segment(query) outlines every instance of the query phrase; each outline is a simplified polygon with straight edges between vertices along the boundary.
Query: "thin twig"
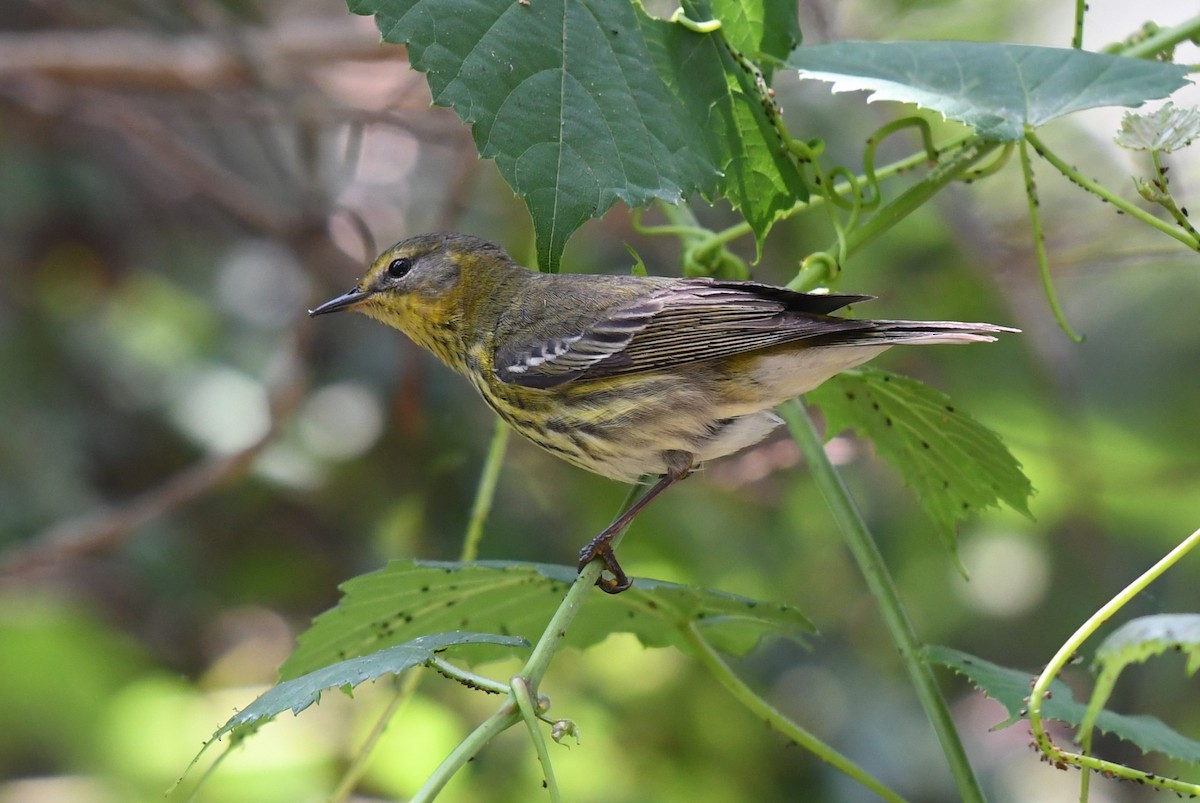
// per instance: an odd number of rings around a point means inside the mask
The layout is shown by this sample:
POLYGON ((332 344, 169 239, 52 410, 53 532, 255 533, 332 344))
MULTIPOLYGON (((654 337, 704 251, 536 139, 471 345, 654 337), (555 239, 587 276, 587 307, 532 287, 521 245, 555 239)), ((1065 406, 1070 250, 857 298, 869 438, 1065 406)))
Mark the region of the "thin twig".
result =
MULTIPOLYGON (((55 524, 26 543, 0 557, 0 579, 22 576, 34 571, 57 567, 82 558, 111 552, 121 547, 146 524, 196 501, 244 474, 263 450, 274 440, 282 425, 303 398, 306 382, 300 371, 293 366, 271 396, 271 426, 265 434, 252 444, 233 454, 207 458, 175 474, 159 485, 140 494, 122 505, 104 508, 55 524)), ((307 340, 302 338, 294 348, 298 348, 307 340)), ((292 359, 292 366, 299 365, 298 359, 292 359)))

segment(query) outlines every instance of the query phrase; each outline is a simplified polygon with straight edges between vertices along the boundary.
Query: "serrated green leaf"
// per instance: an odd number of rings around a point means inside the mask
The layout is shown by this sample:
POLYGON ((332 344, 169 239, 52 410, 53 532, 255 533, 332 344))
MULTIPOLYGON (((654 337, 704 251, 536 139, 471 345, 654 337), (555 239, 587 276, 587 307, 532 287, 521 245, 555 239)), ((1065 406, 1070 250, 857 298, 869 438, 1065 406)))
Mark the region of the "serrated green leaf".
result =
MULTIPOLYGON (((494 632, 537 640, 577 572, 572 567, 502 562, 456 563, 397 561, 380 570, 353 579, 342 585, 343 597, 335 608, 320 615, 298 639, 299 645, 280 670, 283 678, 293 678, 330 663, 402 643, 426 633, 458 629, 494 632)), ((595 644, 615 632, 631 632, 647 646, 672 646, 689 649, 679 630, 693 622, 700 623, 707 640, 716 648, 736 656, 749 652, 765 634, 795 635, 814 628, 798 610, 788 605, 760 602, 731 594, 638 578, 631 589, 615 596, 597 593, 585 613, 574 622, 564 643, 580 649, 595 644)), ((468 657, 482 662, 508 653, 481 644, 468 657)))
MULTIPOLYGON (((480 156, 495 159, 501 174, 528 206, 534 223, 539 265, 555 271, 567 237, 588 219, 602 214, 618 201, 637 208, 658 199, 674 204, 697 192, 710 200, 723 193, 747 217, 760 241, 773 221, 807 194, 797 168, 781 151, 758 98, 720 40, 646 15, 640 4, 586 0, 576 2, 474 3, 467 6, 457 0, 348 0, 351 12, 374 16, 385 42, 406 44, 413 68, 426 72, 435 104, 452 107, 471 127, 480 156)), ((773 0, 762 18, 743 9, 724 22, 720 34, 778 58, 796 27, 795 8, 773 0)), ((717 3, 724 12, 740 9, 740 3, 717 3)))
POLYGON ((914 379, 868 366, 842 373, 809 394, 807 398, 820 407, 827 421, 827 439, 849 427, 873 442, 877 453, 898 471, 915 493, 945 544, 953 553, 956 541, 956 524, 971 513, 1003 502, 1024 515, 1031 517, 1027 504, 1033 488, 1018 463, 996 434, 954 406, 947 396, 914 379))
POLYGON ((984 137, 1005 141, 1021 140, 1025 126, 1036 127, 1058 117, 1084 109, 1105 106, 1139 106, 1146 101, 1163 97, 1188 84, 1186 66, 1072 49, 978 42, 911 41, 903 42, 846 42, 798 48, 786 62, 801 71, 801 77, 833 82, 833 91, 872 90, 869 100, 888 100, 913 103, 975 128, 984 137))
MULTIPOLYGON (((1034 674, 1006 668, 948 647, 928 645, 925 649, 926 661, 943 666, 965 676, 987 696, 1003 705, 1010 718, 994 727, 1007 727, 1024 718, 1034 674)), ((1196 763, 1200 761, 1200 743, 1176 732, 1156 717, 1143 715, 1133 716, 1119 714, 1105 710, 1097 717, 1096 725, 1100 730, 1132 743, 1145 753, 1157 752, 1172 758, 1196 763)), ((1085 714, 1085 706, 1074 700, 1071 689, 1057 678, 1050 685, 1051 697, 1043 702, 1042 711, 1045 717, 1061 721, 1073 727, 1079 725, 1085 714)))
POLYGON ((1126 113, 1123 117, 1120 130, 1115 139, 1116 144, 1127 149, 1138 150, 1156 150, 1170 152, 1187 146, 1200 135, 1200 110, 1195 107, 1178 108, 1170 101, 1155 111, 1147 114, 1126 113))
POLYGON ((483 633, 456 631, 421 636, 406 642, 357 657, 332 663, 278 684, 235 715, 213 735, 215 740, 237 727, 272 717, 289 709, 296 715, 318 701, 323 692, 335 688, 351 689, 369 680, 373 681, 386 674, 397 674, 409 668, 428 663, 435 654, 451 647, 467 645, 495 645, 510 653, 515 648, 530 648, 530 643, 523 638, 483 633))
POLYGON ((427 664, 435 654, 452 647, 483 644, 503 646, 507 650, 520 647, 529 648, 529 642, 519 638, 482 633, 450 632, 423 636, 373 653, 322 666, 310 672, 282 682, 261 695, 248 706, 237 713, 216 731, 191 761, 189 768, 195 765, 208 748, 227 734, 232 734, 235 742, 248 736, 272 718, 289 709, 296 715, 318 702, 324 692, 336 688, 348 691, 366 681, 373 681, 386 674, 397 674, 415 666, 427 664))

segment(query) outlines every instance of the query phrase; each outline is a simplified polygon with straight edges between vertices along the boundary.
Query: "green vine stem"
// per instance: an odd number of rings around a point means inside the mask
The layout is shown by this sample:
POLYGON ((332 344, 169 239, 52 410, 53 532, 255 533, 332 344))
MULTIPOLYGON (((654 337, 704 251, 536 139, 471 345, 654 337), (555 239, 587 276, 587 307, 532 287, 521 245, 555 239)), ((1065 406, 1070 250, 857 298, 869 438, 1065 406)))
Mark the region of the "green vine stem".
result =
POLYGON ((702 665, 749 711, 799 746, 809 751, 849 777, 857 781, 886 801, 901 802, 905 800, 852 761, 785 716, 756 693, 734 673, 717 652, 704 638, 693 621, 682 632, 702 665))
POLYGON ((522 670, 519 676, 526 679, 535 692, 548 669, 551 659, 565 637, 569 627, 578 614, 600 575, 603 565, 598 561, 593 561, 583 569, 570 588, 552 617, 522 670))
POLYGON ((1083 45, 1084 23, 1085 14, 1087 10, 1087 4, 1086 0, 1075 0, 1075 8, 1073 32, 1072 43, 1072 48, 1077 50, 1082 49, 1083 45))
POLYGON ((1155 149, 1150 151, 1153 169, 1155 174, 1154 188, 1157 190, 1150 199, 1159 204, 1170 213, 1178 225, 1194 239, 1200 243, 1200 235, 1190 221, 1184 211, 1179 206, 1172 195, 1169 188, 1169 180, 1166 175, 1167 169, 1162 163, 1162 151, 1155 149))
MULTIPOLYGON (((751 225, 744 220, 718 232, 712 233, 697 226, 675 223, 663 226, 635 226, 635 230, 642 234, 680 236, 689 238, 695 235, 703 239, 704 243, 700 250, 719 247, 753 233, 751 225)), ((925 151, 920 151, 876 169, 871 177, 864 172, 855 177, 858 182, 872 184, 904 174, 930 161, 930 155, 925 151)), ((825 203, 825 196, 818 194, 805 201, 798 202, 782 216, 789 217, 802 211, 825 203)), ((934 155, 958 152, 971 139, 971 135, 964 136, 950 141, 937 150, 934 155)), ((851 191, 851 186, 847 181, 834 184, 831 193, 841 196, 851 191)), ((674 208, 664 204, 662 209, 674 208)))
POLYGON ((479 753, 486 744, 505 730, 523 720, 528 722, 539 760, 542 764, 548 788, 556 788, 544 743, 533 716, 541 706, 530 701, 537 700, 537 690, 553 656, 599 577, 602 567, 599 562, 591 562, 578 576, 549 622, 523 669, 509 683, 507 697, 502 705, 456 747, 429 777, 410 803, 430 803, 456 773, 479 753))
POLYGON ((1152 58, 1176 45, 1186 41, 1194 41, 1200 37, 1200 14, 1178 25, 1157 31, 1154 35, 1134 44, 1123 44, 1115 46, 1110 49, 1106 48, 1104 52, 1113 52, 1121 55, 1138 58, 1152 58))
POLYGON ((475 560, 478 554, 478 546, 482 537, 484 524, 491 509, 499 476, 508 442, 509 427, 497 417, 494 427, 483 470, 481 474, 464 539, 460 560, 465 562, 475 560))
POLYGON ((880 204, 882 197, 879 187, 879 173, 874 166, 877 147, 892 134, 905 128, 915 128, 920 136, 926 159, 930 164, 936 164, 938 157, 938 150, 934 144, 932 130, 927 120, 917 116, 909 116, 885 124, 868 138, 863 158, 865 182, 870 189, 870 198, 862 200, 863 209, 873 209, 880 204))
POLYGON ((721 28, 721 24, 720 20, 713 19, 702 21, 693 20, 686 16, 684 9, 681 7, 675 11, 670 19, 671 22, 678 24, 696 33, 704 34, 716 32, 721 28))
POLYGON ((457 666, 435 654, 428 663, 429 667, 448 679, 453 680, 469 688, 493 694, 506 694, 511 690, 509 685, 475 673, 457 666))
POLYGON ((814 252, 803 259, 795 277, 786 285, 788 289, 803 292, 808 292, 820 286, 829 284, 835 280, 840 270, 840 263, 831 255, 825 252, 814 252))
POLYGON ((898 590, 874 541, 844 482, 826 455, 822 442, 802 402, 798 400, 783 405, 780 410, 812 473, 825 498, 878 606, 885 624, 928 718, 938 738, 962 800, 966 803, 982 803, 984 797, 967 758, 956 728, 932 671, 922 658, 922 647, 900 599, 898 590))
POLYGON ((476 756, 487 743, 521 719, 516 701, 510 696, 502 706, 482 723, 455 748, 430 776, 422 787, 411 799, 409 803, 431 803, 458 771, 476 756))
POLYGON ((1035 253, 1043 286, 1043 290, 1053 313, 1062 331, 1076 343, 1082 342, 1083 337, 1076 333, 1068 322, 1057 297, 1050 274, 1049 263, 1046 251, 1044 230, 1042 226, 1035 179, 1026 141, 1021 140, 1019 154, 1034 241, 1035 253))
POLYGON ((983 179, 999 172, 1007 163, 1014 148, 1013 143, 1009 142, 1004 144, 1000 153, 994 158, 992 162, 965 172, 961 177, 962 181, 968 183, 983 179))
POLYGON ((925 177, 883 206, 862 224, 854 229, 847 238, 846 248, 848 256, 876 238, 921 207, 948 184, 958 179, 990 153, 1000 146, 999 142, 972 137, 965 142, 947 158, 940 161, 925 177))
POLYGON ((1100 184, 1086 177, 1051 151, 1033 130, 1027 129, 1025 133, 1025 141, 1032 145, 1037 154, 1070 180, 1125 213, 1145 224, 1177 240, 1193 250, 1200 250, 1200 242, 1193 236, 1119 196, 1100 184))
MULTIPOLYGON (((497 418, 472 507, 459 559, 464 562, 474 560, 477 556, 484 525, 491 508, 508 441, 509 427, 497 418)), ((330 798, 331 802, 346 800, 365 772, 367 761, 388 725, 406 702, 415 694, 423 675, 416 671, 408 671, 400 682, 393 698, 377 720, 367 737, 355 752, 330 798)), ((496 693, 509 691, 507 686, 497 686, 491 681, 438 660, 433 667, 446 676, 468 685, 472 685, 496 693)))
MULTIPOLYGON (((462 741, 429 777, 410 803, 431 803, 454 775, 492 739, 508 728, 523 720, 528 723, 548 789, 556 790, 551 795, 557 795, 557 787, 544 742, 536 721, 549 706, 538 697, 539 685, 549 667, 552 658, 565 637, 570 626, 582 608, 602 571, 602 563, 595 561, 586 566, 578 575, 549 621, 522 670, 504 688, 508 695, 501 707, 462 741)), ((641 486, 633 485, 621 509, 622 513, 636 497, 641 486)), ((622 534, 618 534, 612 545, 618 544, 622 534)), ((498 692, 503 684, 494 687, 498 692)))
POLYGON ((1192 796, 1200 795, 1200 785, 1163 777, 1085 755, 1059 749, 1046 732, 1042 715, 1042 703, 1049 695, 1050 684, 1062 669, 1081 648, 1083 644, 1101 626, 1200 543, 1200 529, 1198 529, 1098 610, 1063 644, 1036 680, 1032 688, 1028 712, 1030 727, 1036 744, 1052 763, 1058 766, 1075 765, 1087 770, 1092 770, 1192 796))
POLYGON ((811 144, 801 140, 791 138, 781 120, 775 126, 784 140, 787 151, 795 160, 798 166, 807 166, 813 173, 812 183, 818 192, 816 197, 821 197, 834 225, 839 225, 834 207, 850 210, 855 202, 846 198, 839 192, 835 191, 838 186, 845 186, 852 192, 857 192, 858 186, 847 181, 840 185, 834 184, 821 167, 818 149, 811 144))
POLYGON ((516 701, 522 719, 525 723, 542 769, 546 787, 552 803, 561 803, 561 798, 552 764, 547 748, 546 742, 539 723, 539 716, 549 704, 546 700, 537 698, 528 681, 519 675, 511 679, 512 698, 516 701))

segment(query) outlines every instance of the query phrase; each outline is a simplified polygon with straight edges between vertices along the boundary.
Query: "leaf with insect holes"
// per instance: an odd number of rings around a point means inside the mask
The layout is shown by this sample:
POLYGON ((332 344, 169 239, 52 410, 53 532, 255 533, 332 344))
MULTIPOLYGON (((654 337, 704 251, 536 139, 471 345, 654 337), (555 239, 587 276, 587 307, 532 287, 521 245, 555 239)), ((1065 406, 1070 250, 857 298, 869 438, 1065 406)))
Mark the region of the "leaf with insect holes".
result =
MULTIPOLYGON (((572 567, 499 561, 467 563, 395 561, 383 569, 354 578, 342 585, 343 596, 336 607, 318 616, 311 627, 298 637, 299 646, 281 668, 281 676, 290 679, 337 661, 366 654, 431 633, 458 629, 491 632, 537 640, 578 572, 572 567)), ((722 592, 639 578, 630 589, 616 596, 598 594, 589 603, 587 614, 574 621, 564 643, 579 648, 589 647, 615 632, 633 633, 646 646, 690 649, 681 629, 695 624, 713 647, 734 655, 746 655, 765 635, 776 634, 794 637, 814 629, 809 621, 791 605, 762 602, 722 592)), ((479 662, 511 655, 511 648, 483 644, 473 647, 467 659, 479 662)))
POLYGON ((797 48, 785 63, 799 70, 802 77, 833 82, 833 92, 872 90, 869 100, 887 100, 913 103, 975 128, 981 136, 1002 141, 1020 141, 1026 126, 1037 127, 1066 114, 1101 106, 1139 106, 1145 101, 1163 97, 1188 84, 1186 66, 1071 49, 983 42, 937 41, 843 42, 797 48))
MULTIPOLYGON (((948 647, 931 645, 924 649, 927 662, 946 667, 965 676, 987 696, 1003 705, 1009 716, 1007 720, 995 726, 993 730, 1010 726, 1024 718, 1034 674, 1004 667, 948 647)), ((1200 764, 1200 743, 1177 732, 1155 717, 1146 715, 1131 716, 1103 710, 1096 720, 1096 726, 1102 731, 1132 743, 1144 753, 1157 752, 1172 758, 1200 764)), ((1085 715, 1086 707, 1074 699, 1071 688, 1057 678, 1049 685, 1050 697, 1043 701, 1042 716, 1074 726, 1079 725, 1085 715)))
POLYGON ((799 41, 796 4, 789 0, 688 2, 686 11, 697 20, 720 19, 720 30, 704 35, 648 15, 640 3, 602 1, 473 3, 465 6, 458 0, 347 0, 351 13, 373 15, 385 43, 405 44, 412 69, 426 73, 434 104, 451 107, 471 127, 480 156, 494 159, 503 178, 525 202, 533 219, 539 266, 555 272, 566 240, 586 220, 601 216, 619 200, 636 209, 659 199, 677 205, 696 193, 710 200, 722 195, 743 213, 761 243, 772 223, 808 194, 798 167, 783 153, 760 90, 731 54, 726 42, 752 57, 783 58, 799 41))
POLYGON ((820 407, 827 421, 827 439, 850 427, 873 443, 878 454, 896 469, 915 493, 948 549, 955 551, 957 523, 971 513, 1003 502, 1024 515, 1031 517, 1027 504, 1033 488, 1018 463, 996 434, 951 404, 947 396, 916 380, 867 366, 842 373, 806 396, 820 407))
POLYGON ((1116 145, 1133 150, 1156 150, 1167 152, 1178 150, 1191 144, 1200 134, 1200 110, 1195 107, 1178 108, 1170 101, 1157 110, 1146 114, 1126 113, 1123 117, 1120 130, 1115 139, 1116 145))

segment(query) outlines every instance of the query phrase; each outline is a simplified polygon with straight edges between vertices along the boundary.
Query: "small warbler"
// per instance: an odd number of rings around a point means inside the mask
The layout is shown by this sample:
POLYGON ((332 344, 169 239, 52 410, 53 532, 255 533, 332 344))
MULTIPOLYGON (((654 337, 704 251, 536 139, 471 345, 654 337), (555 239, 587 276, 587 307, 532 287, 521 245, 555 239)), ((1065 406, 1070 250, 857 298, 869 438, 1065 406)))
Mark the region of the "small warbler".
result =
POLYGON ((468 235, 446 233, 415 236, 381 253, 355 288, 308 311, 311 316, 352 308, 396 328, 470 380, 486 402, 518 433, 568 462, 624 483, 658 475, 658 481, 633 505, 582 549, 579 567, 599 558, 610 575, 597 583, 613 594, 632 584, 613 555, 612 542, 648 502, 704 462, 757 443, 782 422, 771 408, 812 389, 837 373, 870 360, 894 344, 993 342, 993 333, 1018 331, 985 323, 860 320, 829 316, 831 312, 871 296, 808 294, 750 281, 622 275, 544 274, 520 266, 499 246, 468 235))

